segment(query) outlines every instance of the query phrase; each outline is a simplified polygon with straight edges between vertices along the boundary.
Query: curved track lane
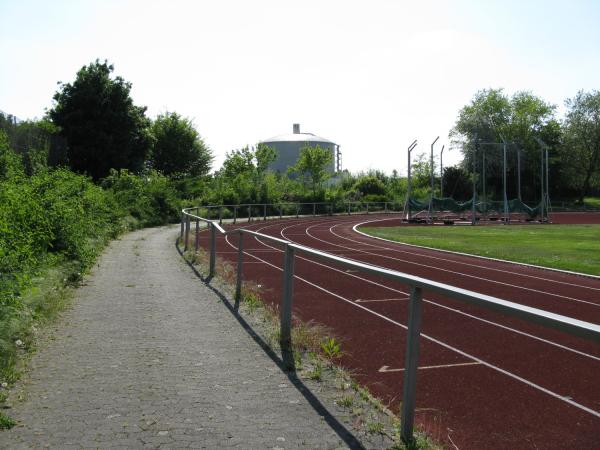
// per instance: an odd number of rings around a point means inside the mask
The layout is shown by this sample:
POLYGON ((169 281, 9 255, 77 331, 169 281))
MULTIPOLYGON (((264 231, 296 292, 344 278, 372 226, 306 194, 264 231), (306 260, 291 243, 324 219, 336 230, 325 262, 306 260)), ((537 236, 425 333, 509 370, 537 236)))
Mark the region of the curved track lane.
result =
MULTIPOLYGON (((425 291, 420 366, 417 385, 417 422, 436 439, 461 448, 600 448, 600 347, 596 344, 455 301, 425 291)), ((249 224, 248 228, 353 259, 405 272, 600 324, 600 280, 414 247, 373 239, 356 233, 353 228, 358 223, 375 220, 388 225, 391 216, 354 216, 268 221, 249 224)), ((407 286, 378 277, 361 273, 298 254, 295 267, 294 313, 303 320, 314 320, 331 327, 342 340, 345 353, 341 362, 376 394, 397 410, 402 390, 408 291, 407 286)), ((279 304, 281 296, 283 253, 276 245, 247 237, 245 243, 244 278, 262 284, 266 301, 279 304)), ((236 262, 237 237, 229 236, 218 240, 218 256, 236 262)))

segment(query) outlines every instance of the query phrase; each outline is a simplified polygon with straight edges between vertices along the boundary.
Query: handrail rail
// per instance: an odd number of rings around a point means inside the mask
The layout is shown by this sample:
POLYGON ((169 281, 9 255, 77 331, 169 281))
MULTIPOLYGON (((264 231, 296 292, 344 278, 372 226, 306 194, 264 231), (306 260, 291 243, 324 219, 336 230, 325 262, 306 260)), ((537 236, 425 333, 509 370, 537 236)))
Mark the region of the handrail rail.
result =
MULTIPOLYGON (((461 301, 532 322, 590 340, 600 342, 600 325, 595 324, 483 294, 390 269, 346 258, 254 231, 241 228, 226 231, 215 221, 192 214, 191 210, 199 211, 199 207, 182 209, 181 239, 185 238, 184 245, 187 251, 191 219, 196 220, 196 232, 195 249, 199 249, 199 221, 207 223, 211 231, 210 277, 214 276, 216 256, 216 231, 222 235, 239 234, 237 276, 235 300, 237 305, 240 300, 243 257, 243 236, 248 235, 283 245, 285 249, 284 284, 281 313, 281 347, 285 357, 291 350, 291 316, 293 295, 294 255, 296 251, 306 253, 316 257, 408 284, 411 288, 409 315, 407 349, 405 357, 404 391, 402 404, 401 431, 402 439, 407 442, 412 441, 416 390, 416 377, 419 353, 419 341, 422 313, 422 290, 428 290, 461 301)), ((293 357, 283 362, 293 369, 293 357)))

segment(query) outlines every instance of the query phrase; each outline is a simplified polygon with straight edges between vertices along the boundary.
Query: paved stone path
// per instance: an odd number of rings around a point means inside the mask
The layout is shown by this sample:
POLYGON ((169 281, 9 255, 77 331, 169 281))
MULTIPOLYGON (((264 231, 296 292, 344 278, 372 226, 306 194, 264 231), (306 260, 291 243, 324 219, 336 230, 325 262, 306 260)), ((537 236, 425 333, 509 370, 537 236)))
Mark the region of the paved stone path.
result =
POLYGON ((63 449, 98 448, 125 449, 148 448, 208 448, 280 449, 299 448, 329 449, 359 446, 350 434, 327 418, 293 382, 257 344, 213 292, 194 275, 174 249, 175 227, 164 227, 134 232, 111 244, 77 293, 73 308, 66 314, 52 339, 33 358, 21 387, 25 396, 24 401, 14 401, 10 415, 19 421, 19 426, 0 434, 0 449, 47 448, 63 449))

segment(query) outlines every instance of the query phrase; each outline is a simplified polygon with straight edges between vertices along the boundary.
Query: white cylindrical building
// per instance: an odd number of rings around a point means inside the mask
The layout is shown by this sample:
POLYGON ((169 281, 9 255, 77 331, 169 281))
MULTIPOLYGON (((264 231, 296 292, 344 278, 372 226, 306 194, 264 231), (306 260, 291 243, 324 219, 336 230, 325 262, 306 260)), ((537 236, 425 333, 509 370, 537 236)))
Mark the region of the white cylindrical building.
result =
POLYGON ((328 170, 333 174, 338 166, 337 162, 339 151, 339 145, 327 139, 315 135, 311 133, 300 133, 300 124, 293 124, 293 133, 281 135, 260 142, 272 148, 277 152, 277 158, 269 165, 269 169, 275 172, 286 173, 289 167, 295 165, 300 155, 301 149, 306 146, 319 146, 324 149, 328 149, 331 153, 332 157, 330 164, 328 166, 328 170))

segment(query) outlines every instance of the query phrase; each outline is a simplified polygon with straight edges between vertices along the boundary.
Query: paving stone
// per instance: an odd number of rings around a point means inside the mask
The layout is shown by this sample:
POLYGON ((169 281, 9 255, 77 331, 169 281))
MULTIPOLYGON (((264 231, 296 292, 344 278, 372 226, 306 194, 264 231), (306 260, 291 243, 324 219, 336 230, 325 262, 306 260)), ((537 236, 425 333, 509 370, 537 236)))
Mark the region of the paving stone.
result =
POLYGON ((174 248, 177 227, 160 227, 133 232, 110 244, 77 294, 72 309, 65 313, 51 340, 43 344, 31 360, 28 373, 17 388, 25 393, 25 401, 12 400, 10 414, 20 424, 9 431, 0 432, 0 449, 43 448, 67 449, 74 448, 126 449, 139 448, 242 448, 246 449, 291 448, 336 449, 354 445, 344 429, 335 430, 325 422, 279 368, 244 330, 215 294, 190 271, 174 248))

